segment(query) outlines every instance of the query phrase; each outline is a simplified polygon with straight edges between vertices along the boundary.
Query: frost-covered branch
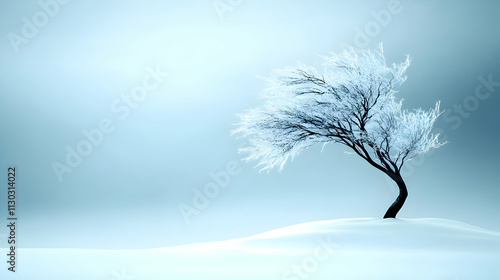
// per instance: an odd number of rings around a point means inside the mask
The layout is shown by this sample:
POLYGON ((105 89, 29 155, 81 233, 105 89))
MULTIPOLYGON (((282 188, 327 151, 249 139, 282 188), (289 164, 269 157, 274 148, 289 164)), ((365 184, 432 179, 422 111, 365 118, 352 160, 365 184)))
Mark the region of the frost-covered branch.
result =
POLYGON ((419 109, 411 112, 402 110, 402 101, 396 101, 395 94, 400 85, 406 80, 405 72, 410 64, 410 58, 399 64, 386 65, 381 44, 377 52, 365 51, 357 52, 352 49, 323 58, 324 62, 321 70, 308 66, 289 67, 278 71, 275 76, 268 79, 270 86, 264 93, 266 100, 265 104, 242 115, 235 133, 248 138, 250 144, 240 151, 248 153, 248 160, 256 159, 262 170, 268 170, 276 166, 282 168, 288 159, 292 159, 304 149, 317 143, 340 143, 347 146, 372 165, 388 174, 398 174, 405 162, 431 149, 442 145, 438 140, 438 136, 430 133, 435 121, 440 114, 438 101, 435 108, 428 111, 419 109))

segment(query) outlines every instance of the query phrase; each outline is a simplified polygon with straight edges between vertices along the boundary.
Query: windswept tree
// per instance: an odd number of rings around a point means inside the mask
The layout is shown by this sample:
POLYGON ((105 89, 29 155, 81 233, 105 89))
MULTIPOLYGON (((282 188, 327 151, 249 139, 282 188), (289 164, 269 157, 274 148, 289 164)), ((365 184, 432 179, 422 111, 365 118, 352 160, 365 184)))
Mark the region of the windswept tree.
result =
POLYGON ((281 170, 288 159, 292 159, 303 150, 317 143, 339 143, 348 147, 372 166, 389 176, 399 187, 399 196, 385 213, 384 218, 395 218, 408 196, 407 188, 400 172, 404 163, 432 148, 439 148, 443 143, 438 142, 438 135, 430 133, 434 123, 440 114, 439 102, 429 112, 419 109, 412 111, 402 110, 402 101, 396 100, 397 90, 406 79, 405 72, 410 64, 409 56, 400 64, 386 65, 382 45, 375 51, 356 51, 352 49, 324 58, 323 71, 304 65, 282 69, 269 79, 270 87, 264 91, 265 104, 242 115, 239 127, 233 132, 248 138, 248 145, 239 151, 248 153, 247 160, 258 160, 258 165, 265 171, 277 166, 281 170))

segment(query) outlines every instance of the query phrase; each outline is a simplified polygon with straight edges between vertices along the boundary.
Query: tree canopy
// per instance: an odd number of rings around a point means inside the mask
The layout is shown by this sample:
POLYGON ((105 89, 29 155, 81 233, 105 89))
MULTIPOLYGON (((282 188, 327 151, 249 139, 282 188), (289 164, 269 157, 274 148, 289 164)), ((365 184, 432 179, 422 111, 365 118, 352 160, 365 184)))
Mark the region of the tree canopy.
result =
POLYGON ((397 100, 395 94, 406 79, 405 73, 411 62, 409 55, 402 63, 386 66, 382 43, 377 51, 348 49, 339 54, 334 54, 323 58, 322 70, 301 64, 296 67, 289 67, 279 70, 271 77, 267 79, 271 86, 262 93, 267 102, 260 107, 241 115, 241 121, 234 133, 248 138, 248 145, 239 151, 248 153, 247 160, 255 159, 263 170, 268 170, 276 166, 282 168, 288 159, 292 159, 307 147, 319 143, 325 144, 331 142, 343 144, 374 166, 387 174, 398 174, 405 162, 433 148, 437 148, 443 144, 438 141, 438 135, 430 133, 434 123, 440 113, 438 101, 433 109, 426 111, 418 109, 412 111, 402 110, 402 100, 397 100))

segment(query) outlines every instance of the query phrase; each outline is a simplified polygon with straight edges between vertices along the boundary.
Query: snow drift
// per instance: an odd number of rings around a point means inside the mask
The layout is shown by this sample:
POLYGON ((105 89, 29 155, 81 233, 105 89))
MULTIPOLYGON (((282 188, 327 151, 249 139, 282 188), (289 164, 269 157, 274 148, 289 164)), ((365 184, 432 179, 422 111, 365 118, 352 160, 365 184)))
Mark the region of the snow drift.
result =
MULTIPOLYGON (((462 223, 443 219, 342 219, 305 223, 274 230, 246 238, 165 248, 138 250, 41 249, 19 249, 18 273, 8 273, 9 277, 0 279, 53 280, 81 279, 90 280, 103 279, 112 280, 197 279, 201 280, 210 279, 300 280, 309 279, 370 280, 374 279, 395 280, 461 280, 465 279, 486 280, 500 280, 500 233, 487 230, 462 223)), ((2 269, 2 275, 8 272, 2 269)))

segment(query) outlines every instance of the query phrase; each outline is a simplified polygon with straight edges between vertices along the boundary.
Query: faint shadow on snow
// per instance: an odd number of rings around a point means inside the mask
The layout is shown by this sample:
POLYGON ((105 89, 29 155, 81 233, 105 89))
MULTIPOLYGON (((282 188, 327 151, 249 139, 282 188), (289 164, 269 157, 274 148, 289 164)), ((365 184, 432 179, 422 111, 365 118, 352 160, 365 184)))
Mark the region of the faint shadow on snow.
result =
POLYGON ((30 249, 20 249, 20 271, 15 279, 75 279, 102 279, 123 280, 112 278, 116 271, 126 271, 127 278, 140 280, 165 279, 251 279, 262 280, 269 279, 296 280, 313 279, 414 280, 467 279, 500 280, 500 233, 458 222, 444 219, 387 219, 365 218, 361 219, 346 219, 311 222, 285 227, 248 237, 216 242, 200 243, 173 247, 137 250, 30 249))

